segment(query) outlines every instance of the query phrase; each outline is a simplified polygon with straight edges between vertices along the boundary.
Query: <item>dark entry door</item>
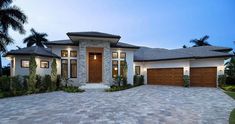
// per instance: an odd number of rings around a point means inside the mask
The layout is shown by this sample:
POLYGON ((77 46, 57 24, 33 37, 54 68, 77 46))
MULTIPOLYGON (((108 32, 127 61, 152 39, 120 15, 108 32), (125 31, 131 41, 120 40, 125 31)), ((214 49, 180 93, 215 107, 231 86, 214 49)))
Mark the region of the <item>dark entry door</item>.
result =
POLYGON ((102 54, 100 53, 89 53, 89 82, 92 83, 98 83, 102 82, 102 54))

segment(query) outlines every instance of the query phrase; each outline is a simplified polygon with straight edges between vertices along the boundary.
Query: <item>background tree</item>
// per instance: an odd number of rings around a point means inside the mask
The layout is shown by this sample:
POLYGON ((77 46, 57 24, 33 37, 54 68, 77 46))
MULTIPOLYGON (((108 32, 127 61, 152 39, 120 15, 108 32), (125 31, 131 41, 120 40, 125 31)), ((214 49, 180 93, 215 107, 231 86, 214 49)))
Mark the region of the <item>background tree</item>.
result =
POLYGON ((0 77, 2 74, 2 67, 1 54, 5 52, 6 50, 6 46, 13 42, 12 38, 8 35, 8 31, 10 27, 15 31, 19 31, 20 34, 24 34, 25 32, 25 31, 23 27, 23 23, 24 25, 27 21, 27 18, 25 14, 16 6, 11 6, 12 0, 0 0, 0 77))
MULTIPOLYGON (((235 57, 232 57, 229 61, 225 63, 225 72, 227 79, 226 78, 226 83, 235 84, 235 57)), ((234 51, 233 54, 235 54, 234 51)))
POLYGON ((182 48, 189 48, 185 45, 183 45, 182 48))
POLYGON ((33 28, 30 30, 32 34, 27 37, 23 40, 23 43, 27 43, 27 47, 30 47, 34 45, 35 43, 35 45, 40 47, 44 47, 44 42, 48 42, 48 39, 45 37, 49 36, 45 33, 42 33, 36 32, 33 28))
POLYGON ((57 80, 57 65, 56 60, 54 57, 53 60, 51 64, 51 76, 52 86, 51 86, 53 90, 55 89, 57 80))
POLYGON ((205 36, 199 39, 194 39, 189 42, 194 44, 193 47, 206 46, 212 46, 206 41, 210 38, 208 37, 210 36, 206 35, 205 36))
POLYGON ((29 91, 35 92, 33 91, 35 91, 36 81, 36 71, 37 65, 35 59, 35 57, 33 56, 30 57, 29 68, 29 91))

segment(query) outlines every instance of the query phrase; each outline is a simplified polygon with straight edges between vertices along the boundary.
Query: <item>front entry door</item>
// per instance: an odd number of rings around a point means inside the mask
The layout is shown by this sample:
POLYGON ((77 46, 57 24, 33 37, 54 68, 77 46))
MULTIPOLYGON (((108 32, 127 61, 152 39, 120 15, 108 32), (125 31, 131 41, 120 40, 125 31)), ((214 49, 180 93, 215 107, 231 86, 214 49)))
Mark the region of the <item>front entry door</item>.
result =
POLYGON ((89 82, 92 83, 98 83, 102 82, 102 54, 100 53, 89 53, 89 82))

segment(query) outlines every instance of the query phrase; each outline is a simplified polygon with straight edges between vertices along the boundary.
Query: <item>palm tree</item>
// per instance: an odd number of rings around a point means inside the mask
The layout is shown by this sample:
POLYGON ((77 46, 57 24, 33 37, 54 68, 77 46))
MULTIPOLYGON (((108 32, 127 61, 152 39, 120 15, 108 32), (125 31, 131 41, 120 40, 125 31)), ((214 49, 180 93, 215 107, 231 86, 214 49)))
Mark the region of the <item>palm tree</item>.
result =
POLYGON ((17 31, 19 31, 20 34, 24 34, 25 32, 24 28, 23 27, 23 23, 24 25, 27 21, 27 18, 25 14, 16 6, 11 6, 12 0, 0 0, 0 77, 2 74, 2 67, 1 54, 5 52, 6 50, 6 46, 11 43, 13 43, 13 39, 8 35, 8 31, 10 27, 14 30, 17 31))
POLYGON ((48 40, 46 37, 49 36, 45 33, 42 33, 36 32, 33 28, 30 30, 32 34, 27 37, 23 40, 23 43, 27 43, 27 47, 30 47, 34 45, 35 44, 37 45, 35 46, 44 47, 44 43, 49 41, 48 40))
POLYGON ((206 40, 210 38, 208 37, 210 36, 206 35, 205 36, 199 39, 194 39, 190 41, 190 43, 194 43, 196 45, 193 45, 193 47, 204 46, 211 46, 206 40))

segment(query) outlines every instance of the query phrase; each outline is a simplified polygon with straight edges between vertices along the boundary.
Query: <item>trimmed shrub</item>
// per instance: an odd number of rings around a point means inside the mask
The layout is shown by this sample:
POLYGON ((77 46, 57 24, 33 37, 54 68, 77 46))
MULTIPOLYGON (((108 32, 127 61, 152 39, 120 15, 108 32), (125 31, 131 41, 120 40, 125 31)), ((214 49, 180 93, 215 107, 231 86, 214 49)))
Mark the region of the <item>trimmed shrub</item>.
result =
POLYGON ((28 85, 29 77, 30 76, 23 76, 23 84, 24 90, 28 90, 28 89, 29 85, 28 87, 29 83, 28 85))
POLYGON ((189 75, 184 75, 183 77, 184 87, 189 87, 190 85, 190 79, 189 75))
POLYGON ((227 91, 230 91, 235 92, 235 85, 226 85, 222 86, 222 90, 223 89, 227 91))
POLYGON ((43 92, 47 91, 47 87, 45 82, 43 81, 43 77, 39 75, 36 75, 36 81, 37 79, 36 84, 36 88, 38 91, 39 92, 43 92))
POLYGON ((57 77, 57 65, 56 60, 54 57, 53 60, 51 64, 51 86, 52 90, 55 90, 56 89, 57 77))
POLYGON ((219 74, 218 79, 219 86, 224 86, 226 82, 226 76, 224 75, 220 75, 219 74))
POLYGON ((144 76, 142 75, 134 75, 134 80, 133 78, 134 84, 135 86, 144 85, 144 76))
POLYGON ((25 94, 26 90, 24 90, 23 81, 22 83, 22 78, 19 76, 15 76, 11 77, 11 89, 10 93, 11 91, 11 96, 17 96, 25 94))
POLYGON ((35 57, 33 56, 30 57, 29 66, 29 90, 33 92, 34 92, 36 84, 36 71, 37 65, 35 59, 35 57))
POLYGON ((123 77, 122 80, 122 85, 125 86, 127 85, 127 77, 123 77))
POLYGON ((57 75, 56 88, 56 90, 58 90, 64 85, 61 84, 62 82, 61 76, 59 75, 57 75))
POLYGON ((65 88, 64 86, 63 91, 70 93, 82 92, 86 91, 79 88, 80 87, 72 86, 68 86, 66 87, 65 88))
POLYGON ((10 92, 11 88, 10 79, 10 77, 8 77, 4 75, 5 76, 0 77, 0 87, 1 91, 6 92, 10 92))
POLYGON ((52 84, 51 80, 51 76, 49 75, 45 75, 43 81, 43 83, 45 83, 46 90, 51 91, 52 89, 52 88, 51 85, 52 87, 51 82, 52 84))

